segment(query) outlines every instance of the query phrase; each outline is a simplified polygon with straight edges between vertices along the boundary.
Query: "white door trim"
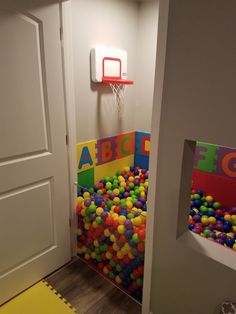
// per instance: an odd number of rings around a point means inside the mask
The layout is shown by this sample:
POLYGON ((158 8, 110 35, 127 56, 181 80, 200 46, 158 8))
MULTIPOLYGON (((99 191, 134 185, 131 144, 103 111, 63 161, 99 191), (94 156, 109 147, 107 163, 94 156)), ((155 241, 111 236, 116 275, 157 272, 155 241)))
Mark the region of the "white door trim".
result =
POLYGON ((148 208, 148 212, 146 230, 145 253, 144 278, 143 295, 142 310, 142 314, 151 313, 151 295, 153 260, 153 251, 155 248, 155 241, 154 226, 157 219, 156 199, 158 196, 156 195, 157 173, 157 153, 159 138, 159 133, 161 110, 163 86, 164 79, 165 65, 166 48, 168 24, 169 4, 169 0, 159 0, 158 19, 157 44, 156 59, 156 65, 155 76, 152 118, 151 135, 151 143, 149 168, 150 172, 149 181, 148 208))
POLYGON ((63 73, 64 81, 65 109, 68 144, 69 182, 68 182, 70 190, 70 206, 71 228, 71 255, 74 256, 76 255, 76 231, 77 227, 76 220, 76 211, 77 189, 77 180, 76 173, 77 175, 76 156, 76 114, 74 81, 73 64, 72 26, 71 7, 71 1, 64 1, 60 0, 61 22, 61 32, 62 54, 63 73))

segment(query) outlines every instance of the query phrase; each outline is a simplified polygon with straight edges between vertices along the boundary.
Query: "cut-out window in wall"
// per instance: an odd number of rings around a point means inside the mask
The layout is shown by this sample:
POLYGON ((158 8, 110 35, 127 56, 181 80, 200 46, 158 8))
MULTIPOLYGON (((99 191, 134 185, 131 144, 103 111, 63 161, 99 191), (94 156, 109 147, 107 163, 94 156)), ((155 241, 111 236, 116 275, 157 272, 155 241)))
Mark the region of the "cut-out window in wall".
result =
POLYGON ((192 175, 192 184, 191 203, 189 213, 188 227, 193 232, 222 245, 236 251, 236 149, 210 144, 199 142, 197 142, 196 145, 194 157, 194 167, 192 175))

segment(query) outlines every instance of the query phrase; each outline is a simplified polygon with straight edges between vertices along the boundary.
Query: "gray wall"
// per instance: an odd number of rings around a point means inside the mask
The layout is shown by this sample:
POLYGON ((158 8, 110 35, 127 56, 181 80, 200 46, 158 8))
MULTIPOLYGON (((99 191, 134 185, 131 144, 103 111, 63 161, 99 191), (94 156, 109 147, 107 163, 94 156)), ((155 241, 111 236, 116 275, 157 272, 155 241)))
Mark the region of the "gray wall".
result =
MULTIPOLYGON (((161 112, 157 162, 153 157, 151 168, 155 169, 157 163, 157 200, 155 204, 154 236, 152 249, 154 254, 152 270, 151 310, 153 314, 204 314, 219 313, 216 306, 227 298, 236 300, 236 292, 235 288, 236 276, 235 271, 205 256, 204 249, 202 255, 189 248, 182 242, 176 239, 178 216, 178 211, 185 211, 187 221, 187 213, 183 206, 187 207, 191 183, 191 160, 187 159, 182 166, 184 139, 203 141, 227 146, 236 147, 235 125, 236 109, 236 90, 235 86, 236 68, 236 42, 235 38, 236 30, 236 2, 232 0, 225 1, 221 0, 170 0, 170 4, 164 84, 161 112), (182 190, 180 185, 182 169, 183 173, 182 182, 188 183, 182 190), (177 204, 184 198, 181 209, 177 204)), ((158 138, 158 134, 152 134, 152 146, 158 138)), ((154 126, 159 117, 154 116, 152 122, 154 126)), ((219 245, 219 251, 225 249, 219 245)), ((191 156, 191 146, 189 150, 191 156)))
POLYGON ((136 95, 135 118, 134 125, 136 130, 145 131, 151 131, 152 106, 153 106, 154 77, 155 73, 156 53, 157 32, 158 20, 158 1, 148 1, 140 3, 139 16, 138 30, 137 49, 137 64, 136 87, 136 95))
POLYGON ((77 134, 77 142, 114 135, 120 133, 137 129, 145 131, 150 131, 154 84, 155 61, 157 28, 158 10, 157 1, 149 1, 145 3, 140 3, 135 1, 121 0, 72 0, 72 36, 74 67, 75 91, 77 134), (90 74, 90 49, 98 45, 122 49, 127 50, 128 56, 128 78, 135 80, 135 85, 126 87, 125 102, 122 116, 118 118, 118 112, 110 88, 104 85, 91 83, 90 74))

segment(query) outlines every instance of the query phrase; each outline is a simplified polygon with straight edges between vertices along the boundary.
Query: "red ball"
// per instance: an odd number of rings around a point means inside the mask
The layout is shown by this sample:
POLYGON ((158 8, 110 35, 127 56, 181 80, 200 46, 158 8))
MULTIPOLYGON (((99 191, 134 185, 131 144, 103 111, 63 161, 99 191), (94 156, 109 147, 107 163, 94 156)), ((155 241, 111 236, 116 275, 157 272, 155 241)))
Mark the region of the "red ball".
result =
POLYGON ((103 266, 104 268, 103 263, 98 263, 98 266, 97 266, 99 270, 99 271, 103 271, 103 266))
POLYGON ((215 212, 215 214, 222 216, 224 215, 223 211, 220 209, 216 209, 215 212))
POLYGON ((113 223, 112 224, 115 229, 117 229, 117 228, 119 224, 118 220, 113 220, 113 223))
POLYGON ((139 231, 138 229, 138 234, 140 239, 144 240, 146 236, 146 234, 145 229, 140 229, 139 231))
POLYGON ((137 248, 139 252, 144 252, 145 251, 145 247, 144 242, 140 242, 139 244, 138 242, 137 248))
POLYGON ((114 212, 119 214, 121 211, 121 207, 119 206, 115 206, 114 211, 114 212))
POLYGON ((130 258, 127 256, 126 255, 123 259, 123 261, 126 265, 130 263, 130 258))

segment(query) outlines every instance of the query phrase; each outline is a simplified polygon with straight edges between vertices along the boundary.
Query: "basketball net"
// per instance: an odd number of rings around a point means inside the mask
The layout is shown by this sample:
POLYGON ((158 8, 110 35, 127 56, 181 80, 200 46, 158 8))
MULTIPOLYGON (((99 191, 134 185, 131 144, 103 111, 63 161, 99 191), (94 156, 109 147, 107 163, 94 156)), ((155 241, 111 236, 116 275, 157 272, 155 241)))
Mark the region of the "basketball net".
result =
POLYGON ((125 84, 109 83, 109 84, 111 88, 113 93, 116 106, 117 106, 118 114, 119 117, 122 117, 123 113, 124 101, 125 88, 125 84))

